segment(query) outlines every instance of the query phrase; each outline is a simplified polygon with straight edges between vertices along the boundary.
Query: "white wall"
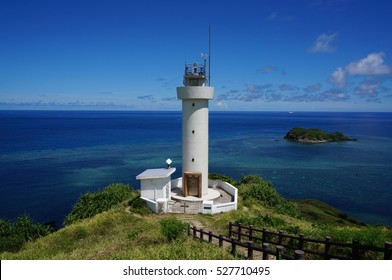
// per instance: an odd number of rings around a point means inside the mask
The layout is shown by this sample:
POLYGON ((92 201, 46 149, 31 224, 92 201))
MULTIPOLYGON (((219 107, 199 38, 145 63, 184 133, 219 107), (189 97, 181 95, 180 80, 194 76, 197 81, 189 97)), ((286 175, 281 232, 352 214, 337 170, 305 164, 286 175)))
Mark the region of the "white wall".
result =
POLYGON ((167 188, 170 188, 170 177, 166 177, 168 178, 148 179, 141 179, 141 197, 156 201, 157 199, 162 198, 168 198, 167 195, 167 188))
POLYGON ((218 186, 234 197, 234 200, 235 201, 221 204, 214 205, 216 204, 212 204, 212 207, 211 212, 207 210, 205 213, 210 213, 214 214, 216 213, 227 212, 235 210, 237 210, 238 196, 238 189, 236 188, 232 185, 226 182, 219 180, 209 180, 209 185, 212 186, 218 186))
POLYGON ((209 125, 209 119, 208 100, 213 98, 214 88, 210 87, 196 86, 177 87, 177 97, 182 100, 182 172, 202 173, 202 195, 206 195, 208 192, 208 167, 209 161, 208 157, 209 125))
POLYGON ((176 188, 182 188, 182 177, 180 177, 171 181, 171 186, 173 189, 176 188))
POLYGON ((151 200, 141 196, 141 198, 145 201, 146 201, 147 204, 150 209, 155 213, 157 213, 157 202, 151 200))
MULTIPOLYGON (((205 214, 212 214, 237 210, 238 196, 238 189, 236 188, 232 185, 226 182, 219 180, 208 180, 209 182, 209 186, 213 186, 217 187, 218 186, 234 197, 234 201, 226 203, 214 205, 213 201, 203 201, 201 211, 205 214)), ((172 188, 182 188, 182 179, 181 177, 171 181, 171 184, 172 188)))

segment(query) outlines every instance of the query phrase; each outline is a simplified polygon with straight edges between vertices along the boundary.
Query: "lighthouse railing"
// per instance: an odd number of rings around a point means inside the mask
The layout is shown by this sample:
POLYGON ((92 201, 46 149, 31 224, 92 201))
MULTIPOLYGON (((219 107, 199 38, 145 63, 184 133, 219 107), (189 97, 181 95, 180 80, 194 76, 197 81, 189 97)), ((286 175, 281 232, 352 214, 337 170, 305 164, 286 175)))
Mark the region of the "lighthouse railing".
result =
POLYGON ((185 67, 185 76, 197 76, 206 77, 206 68, 203 64, 201 65, 197 65, 196 67, 192 64, 186 64, 185 67))

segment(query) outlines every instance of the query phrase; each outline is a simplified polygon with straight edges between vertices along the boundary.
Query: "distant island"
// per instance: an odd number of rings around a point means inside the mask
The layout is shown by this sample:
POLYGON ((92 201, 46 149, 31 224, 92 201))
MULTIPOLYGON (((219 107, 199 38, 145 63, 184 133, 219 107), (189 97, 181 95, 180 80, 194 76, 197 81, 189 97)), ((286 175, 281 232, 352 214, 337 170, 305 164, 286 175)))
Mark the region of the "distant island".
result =
POLYGON ((328 133, 322 130, 315 128, 300 128, 292 128, 284 137, 286 140, 298 142, 306 144, 316 144, 329 142, 344 141, 358 141, 354 138, 350 138, 343 133, 339 132, 328 133))

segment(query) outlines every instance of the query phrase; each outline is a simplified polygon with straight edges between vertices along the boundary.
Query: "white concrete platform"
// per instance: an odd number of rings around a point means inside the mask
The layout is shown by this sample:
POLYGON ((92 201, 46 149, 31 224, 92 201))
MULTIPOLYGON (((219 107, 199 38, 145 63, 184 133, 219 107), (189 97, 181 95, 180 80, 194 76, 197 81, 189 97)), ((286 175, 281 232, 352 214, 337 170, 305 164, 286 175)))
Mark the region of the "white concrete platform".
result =
POLYGON ((190 196, 184 197, 182 188, 177 188, 179 187, 172 189, 171 194, 171 199, 179 201, 192 202, 200 202, 208 200, 212 201, 213 200, 217 199, 221 196, 220 192, 214 189, 210 188, 208 190, 208 194, 200 198, 192 196, 190 196))

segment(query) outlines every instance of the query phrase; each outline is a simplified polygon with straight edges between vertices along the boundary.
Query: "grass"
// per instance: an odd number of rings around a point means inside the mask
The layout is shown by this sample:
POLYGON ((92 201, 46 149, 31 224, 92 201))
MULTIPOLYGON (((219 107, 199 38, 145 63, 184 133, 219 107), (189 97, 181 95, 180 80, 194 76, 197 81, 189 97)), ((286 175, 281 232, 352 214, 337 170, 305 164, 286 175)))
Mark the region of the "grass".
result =
POLYGON ((160 227, 159 223, 162 217, 152 214, 141 216, 138 214, 125 212, 125 205, 121 204, 106 212, 99 214, 92 218, 75 223, 49 235, 39 239, 34 242, 29 242, 25 244, 22 250, 17 253, 2 252, 1 259, 43 259, 47 260, 78 259, 91 259, 95 260, 104 259, 136 259, 140 260, 157 259, 233 259, 233 257, 227 252, 214 245, 200 242, 189 238, 185 235, 171 242, 156 229, 160 227), (132 232, 132 238, 128 235, 132 232))
POLYGON ((162 220, 177 220, 181 221, 180 225, 184 223, 192 223, 216 234, 228 235, 228 222, 239 222, 260 228, 266 227, 268 231, 275 231, 282 230, 286 233, 294 235, 301 233, 310 238, 323 239, 327 236, 331 236, 333 241, 350 242, 354 239, 360 240, 362 244, 368 244, 382 247, 385 241, 392 241, 392 230, 384 226, 369 226, 356 221, 340 211, 324 203, 314 200, 290 201, 295 209, 293 216, 292 209, 287 213, 282 213, 277 205, 288 202, 271 189, 266 192, 270 195, 263 197, 255 197, 243 195, 251 184, 254 192, 259 193, 256 186, 259 182, 262 187, 274 188, 261 178, 249 177, 243 180, 235 183, 239 187, 240 191, 238 210, 214 215, 171 214, 157 215, 145 210, 145 205, 136 199, 136 194, 107 210, 92 217, 76 221, 65 227, 44 237, 25 243, 19 252, 0 252, 0 259, 42 259, 46 260, 77 259, 128 259, 147 260, 170 259, 174 260, 187 259, 201 260, 208 259, 234 259, 227 250, 218 246, 190 238, 183 232, 171 240, 161 229, 162 220), (276 201, 280 203, 270 203, 276 201))
POLYGON ((321 223, 338 226, 350 226, 354 227, 361 226, 366 226, 365 224, 358 221, 350 217, 346 214, 337 209, 332 207, 329 205, 318 200, 307 199, 305 200, 295 200, 295 202, 299 208, 301 213, 306 219, 314 222, 315 223, 321 223))

